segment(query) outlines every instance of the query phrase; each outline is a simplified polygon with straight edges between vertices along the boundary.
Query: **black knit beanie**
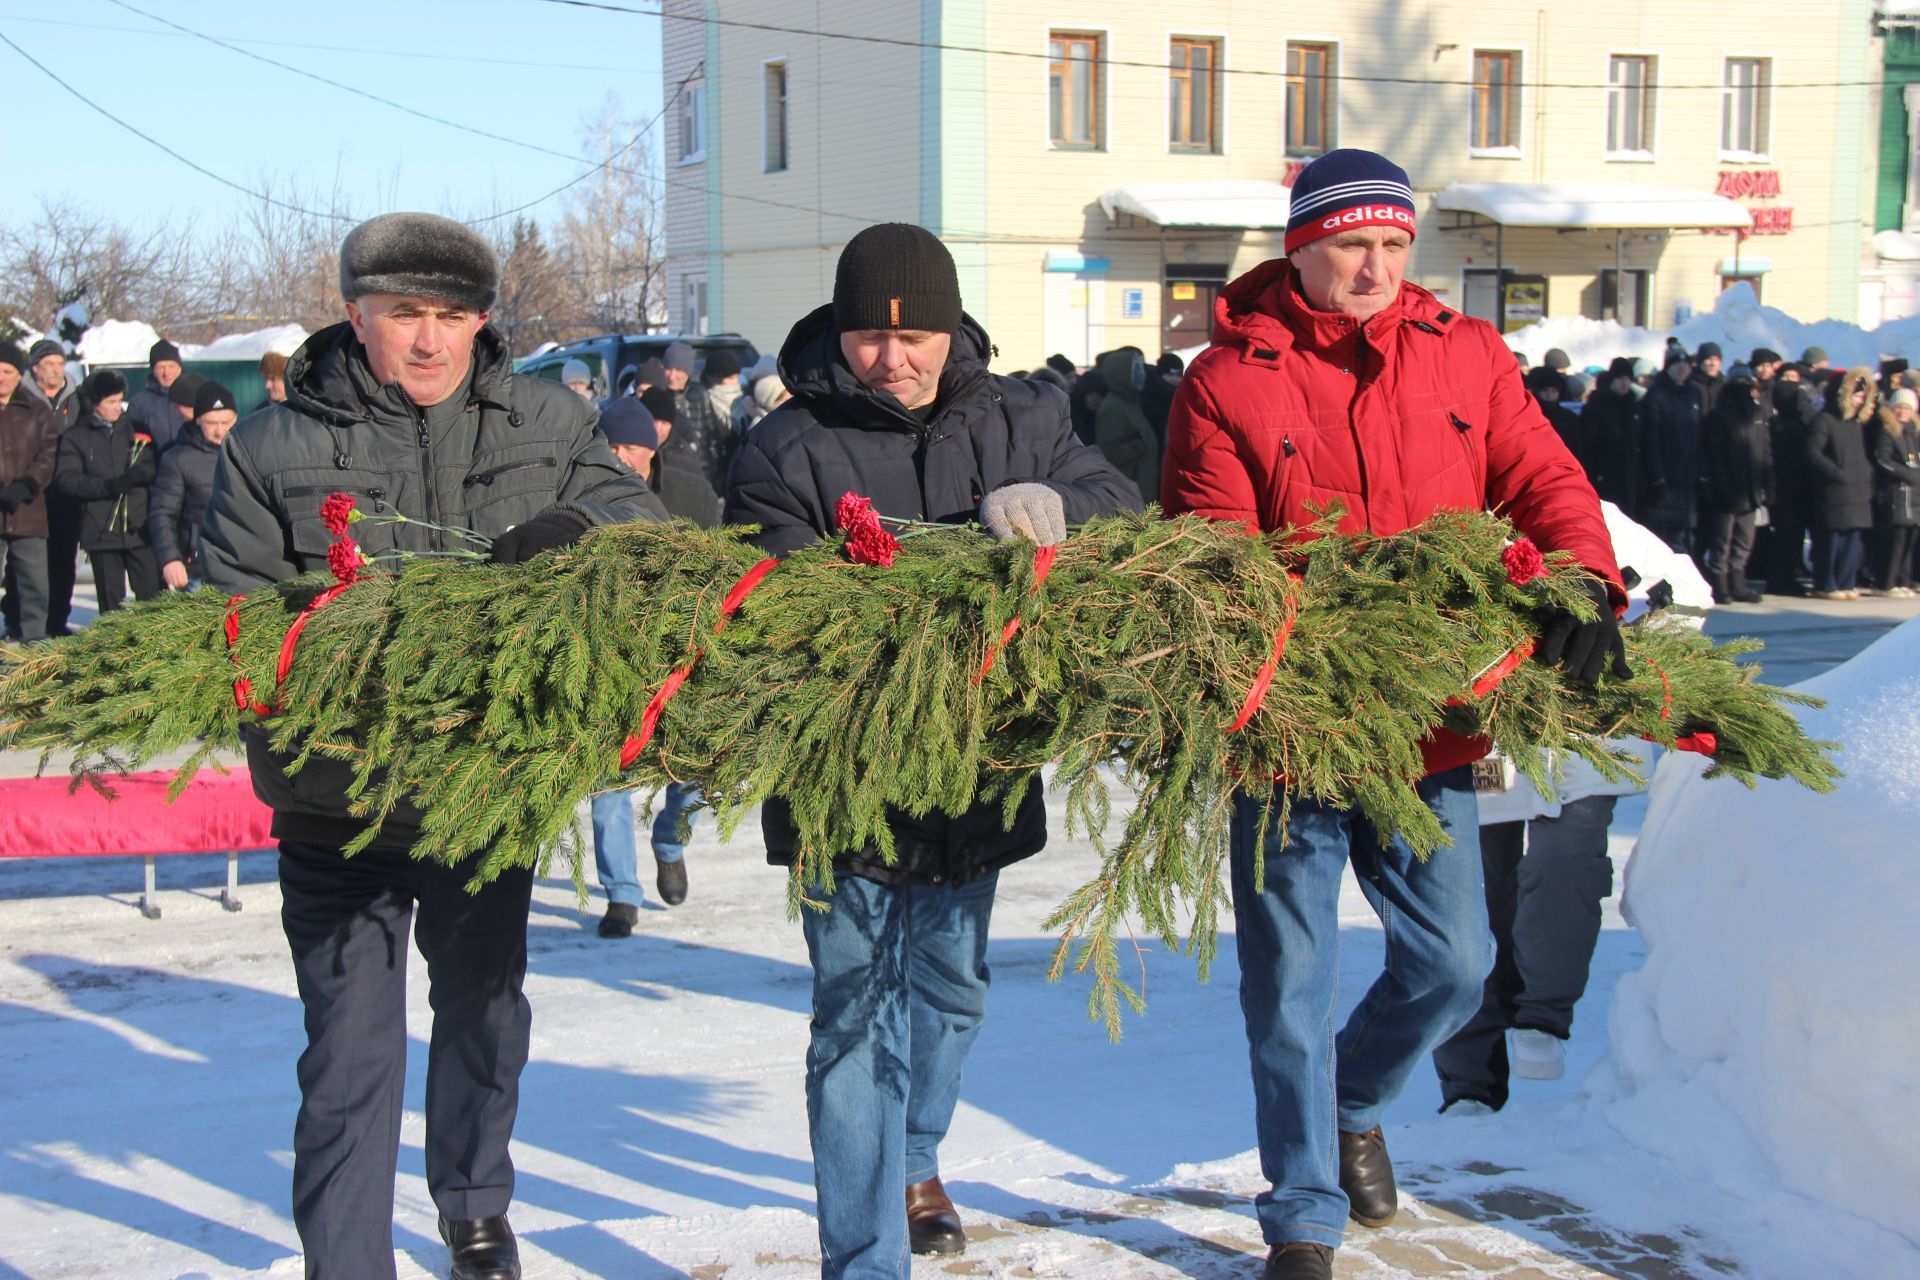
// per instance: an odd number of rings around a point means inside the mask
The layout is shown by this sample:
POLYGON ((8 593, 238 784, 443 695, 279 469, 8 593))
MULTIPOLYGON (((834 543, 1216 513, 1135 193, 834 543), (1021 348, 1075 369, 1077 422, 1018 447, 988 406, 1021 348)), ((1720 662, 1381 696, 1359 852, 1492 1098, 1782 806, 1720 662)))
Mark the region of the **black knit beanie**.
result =
POLYGON ((180 351, 177 346, 169 341, 162 339, 153 344, 149 353, 149 367, 164 360, 179 363, 181 359, 180 351))
POLYGON ((190 370, 183 370, 165 392, 172 405, 191 409, 195 405, 197 394, 206 381, 203 376, 190 370))
POLYGON ((7 364, 12 366, 23 376, 27 371, 28 365, 25 353, 15 344, 8 342, 0 342, 0 364, 7 364))
POLYGON ((961 324, 962 308, 956 268, 950 252, 932 233, 914 224, 884 223, 861 230, 843 249, 837 265, 833 299, 834 321, 840 332, 897 329, 953 333, 961 324))
POLYGON ((193 404, 195 419, 208 412, 226 410, 238 411, 238 407, 232 392, 218 382, 209 379, 202 382, 195 396, 193 404))

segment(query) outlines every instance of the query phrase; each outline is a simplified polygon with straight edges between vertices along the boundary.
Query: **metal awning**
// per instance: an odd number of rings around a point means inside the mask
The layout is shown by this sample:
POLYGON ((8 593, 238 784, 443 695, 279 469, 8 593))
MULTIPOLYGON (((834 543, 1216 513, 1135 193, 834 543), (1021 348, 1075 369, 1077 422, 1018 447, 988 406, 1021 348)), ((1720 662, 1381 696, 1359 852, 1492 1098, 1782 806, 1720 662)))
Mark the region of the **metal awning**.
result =
POLYGON ((1101 195, 1099 203, 1110 221, 1125 213, 1164 228, 1281 229, 1287 224, 1290 191, 1276 182, 1260 180, 1222 180, 1218 181, 1141 183, 1115 188, 1101 195))
POLYGON ((1436 210, 1472 215, 1507 228, 1596 229, 1617 230, 1632 229, 1749 229, 1753 222, 1747 209, 1731 199, 1698 189, 1650 187, 1627 184, 1455 182, 1446 187, 1435 200, 1436 210))

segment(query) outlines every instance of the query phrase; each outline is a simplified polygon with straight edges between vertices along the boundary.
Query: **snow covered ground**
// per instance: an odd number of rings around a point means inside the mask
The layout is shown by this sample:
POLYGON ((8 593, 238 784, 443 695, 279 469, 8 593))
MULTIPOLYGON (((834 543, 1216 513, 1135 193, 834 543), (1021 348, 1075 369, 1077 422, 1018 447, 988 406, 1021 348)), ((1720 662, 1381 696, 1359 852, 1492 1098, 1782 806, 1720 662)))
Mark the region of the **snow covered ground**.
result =
MULTIPOLYGON (((248 854, 242 861, 242 913, 221 911, 217 859, 161 859, 162 920, 139 918, 137 860, 0 862, 0 1280, 100 1277, 135 1280, 301 1274, 286 1198, 300 1015, 278 922, 272 855, 248 854)), ((690 852, 692 896, 680 909, 647 908, 634 939, 601 941, 564 880, 536 890, 529 989, 537 1021, 515 1151, 521 1177, 514 1214, 532 1280, 584 1277, 791 1280, 818 1274, 801 1075, 810 980, 798 927, 784 920, 780 874, 764 866, 751 830, 723 848, 703 825, 690 852)), ((915 1276, 1227 1279, 1258 1276, 1261 1248, 1248 1197, 1260 1188, 1231 939, 1205 985, 1186 958, 1148 951, 1148 1011, 1116 1046, 1084 1018, 1084 987, 1044 981, 1051 950, 1039 921, 1096 863, 1085 842, 1066 842, 1004 875, 991 956, 996 984, 942 1170, 975 1241, 964 1258, 916 1262, 915 1276)), ((1410 1203, 1390 1229, 1352 1232, 1339 1264, 1342 1276, 1671 1277, 1911 1277, 1920 1274, 1916 1238, 1791 1189, 1762 1165, 1725 1184, 1712 1173, 1733 1151, 1702 1144, 1684 1092, 1643 1099, 1623 1134, 1615 1094, 1582 1092, 1604 1052, 1614 993, 1645 957, 1612 901, 1562 1082, 1519 1082, 1505 1112, 1481 1119, 1437 1118, 1438 1087, 1424 1070, 1389 1117, 1388 1136, 1410 1203), (1689 1141, 1655 1143, 1646 1128, 1663 1126, 1689 1141)), ((422 1174, 420 1107, 428 1023, 422 965, 414 956, 410 1090, 394 1233, 403 1278, 446 1275, 422 1174)), ((1342 999, 1351 1004, 1382 961, 1380 927, 1351 882, 1343 900, 1342 999)), ((1624 800, 1611 847, 1624 865, 1648 809, 1624 800)), ((1831 605, 1802 617, 1810 632, 1860 627, 1831 605)), ((1821 900, 1847 910, 1844 885, 1821 900)))

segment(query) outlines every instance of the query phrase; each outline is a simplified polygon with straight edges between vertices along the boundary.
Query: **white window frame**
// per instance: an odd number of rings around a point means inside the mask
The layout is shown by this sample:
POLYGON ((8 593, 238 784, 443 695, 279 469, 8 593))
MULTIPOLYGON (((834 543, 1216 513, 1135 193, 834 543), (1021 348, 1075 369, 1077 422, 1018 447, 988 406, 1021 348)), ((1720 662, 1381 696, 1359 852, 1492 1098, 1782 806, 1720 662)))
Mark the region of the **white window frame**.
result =
POLYGON ((763 173, 769 175, 789 172, 792 167, 791 93, 792 89, 791 60, 784 55, 763 60, 761 64, 761 132, 763 173), (776 66, 781 69, 782 96, 780 117, 781 137, 781 165, 776 168, 769 165, 770 120, 769 72, 776 66))
POLYGON ((1468 129, 1468 156, 1475 159, 1519 160, 1525 157, 1527 138, 1527 108, 1529 93, 1525 79, 1533 62, 1530 47, 1519 45, 1487 43, 1471 45, 1468 51, 1467 83, 1468 98, 1465 122, 1468 129), (1472 116, 1475 62, 1479 54, 1516 54, 1520 59, 1517 93, 1519 104, 1512 133, 1517 140, 1516 144, 1494 147, 1480 147, 1473 144, 1472 116))
POLYGON ((1280 142, 1283 153, 1289 160, 1313 158, 1303 155, 1296 155, 1286 148, 1291 123, 1287 120, 1286 55, 1288 47, 1297 44, 1325 45, 1332 47, 1334 56, 1332 95, 1333 99, 1330 126, 1329 150, 1340 148, 1345 132, 1344 110, 1346 97, 1342 91, 1340 77, 1343 73, 1346 55, 1343 41, 1335 37, 1294 32, 1286 34, 1281 44, 1281 70, 1282 92, 1281 105, 1282 125, 1280 142))
POLYGON ((1721 124, 1718 140, 1718 157, 1720 161, 1730 163, 1771 163, 1771 149, 1775 124, 1773 105, 1775 56, 1768 53, 1728 52, 1722 59, 1721 91, 1719 97, 1721 124), (1755 150, 1730 149, 1726 146, 1725 125, 1727 97, 1734 91, 1726 83, 1727 72, 1734 61, 1750 61, 1764 63, 1767 85, 1758 96, 1766 132, 1762 148, 1755 150))
POLYGON ((1602 82, 1607 85, 1603 98, 1605 105, 1601 120, 1601 140, 1603 160, 1615 163, 1653 163, 1657 158, 1659 133, 1662 115, 1657 87, 1662 59, 1659 54, 1640 50, 1607 50, 1603 56, 1602 82), (1612 112, 1612 101, 1615 89, 1612 79, 1613 61, 1617 58, 1640 58, 1650 61, 1650 89, 1642 89, 1646 94, 1647 136, 1645 140, 1649 145, 1641 149, 1614 149, 1609 145, 1608 128, 1612 112))
POLYGON ((682 278, 683 333, 693 336, 707 336, 709 327, 707 281, 705 275, 689 274, 682 278))
POLYGON ((1199 31, 1187 28, 1167 29, 1162 40, 1169 62, 1167 75, 1171 78, 1171 45, 1174 40, 1211 42, 1215 47, 1215 61, 1212 73, 1214 80, 1214 148, 1207 150, 1174 146, 1171 134, 1171 102, 1164 103, 1162 132, 1167 154, 1194 157, 1220 156, 1227 154, 1227 83, 1230 77, 1226 74, 1228 37, 1224 32, 1199 31))
POLYGON ((1041 78, 1040 132, 1044 148, 1053 154, 1107 155, 1112 149, 1110 98, 1114 49, 1112 28, 1049 20, 1040 29, 1040 48, 1047 56, 1037 59, 1041 78), (1101 55, 1098 61, 1094 96, 1097 126, 1094 145, 1056 144, 1052 135, 1050 112, 1051 42, 1057 33, 1073 36, 1093 36, 1099 38, 1101 55))
POLYGON ((706 140, 707 108, 705 80, 703 76, 688 82, 682 94, 679 109, 680 130, 679 134, 680 152, 677 165, 690 165, 703 162, 706 157, 706 140), (690 138, 695 141, 696 149, 687 150, 690 138))

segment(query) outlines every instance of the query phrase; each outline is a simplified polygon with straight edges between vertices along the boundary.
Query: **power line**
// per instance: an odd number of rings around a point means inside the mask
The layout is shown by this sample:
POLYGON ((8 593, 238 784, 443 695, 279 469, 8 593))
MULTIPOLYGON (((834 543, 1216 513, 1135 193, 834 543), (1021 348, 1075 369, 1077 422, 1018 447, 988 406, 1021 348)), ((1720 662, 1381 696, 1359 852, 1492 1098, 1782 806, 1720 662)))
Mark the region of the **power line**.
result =
MULTIPOLYGON (((237 45, 390 57, 423 61, 504 66, 533 69, 612 72, 650 77, 664 77, 664 71, 604 64, 580 64, 428 52, 422 51, 252 39, 236 37, 220 37, 237 45)), ((147 36, 164 34, 145 27, 10 15, 2 15, 6 21, 84 30, 115 32, 147 36)))
POLYGON ((0 40, 38 70, 83 104, 158 150, 198 173, 222 185, 276 207, 307 216, 336 221, 351 221, 351 216, 317 211, 278 198, 266 192, 255 190, 210 169, 174 150, 92 100, 23 49, 4 32, 0 32, 0 40))
MULTIPOLYGON (((1051 53, 829 31, 649 9, 634 9, 597 0, 537 0, 541 3, 707 26, 715 26, 919 50, 930 50, 1053 62, 1059 61, 1051 53)), ((1331 73, 1318 78, 1334 81, 1431 87, 1474 87, 1482 81, 1331 73)), ((1874 80, 1771 83, 1768 89, 1798 89, 1872 87, 1874 80)), ((1106 67, 1128 67, 1167 72, 1169 65, 1154 61, 1103 58, 1069 60, 1106 67)), ((1607 89, 1618 87, 1604 82, 1515 81, 1512 88, 1607 89)), ((1216 67, 1215 74, 1290 79, 1291 72, 1266 68, 1216 67)), ((1722 90, 1732 87, 1719 83, 1692 84, 1659 82, 1647 84, 1647 90, 1722 90)))

